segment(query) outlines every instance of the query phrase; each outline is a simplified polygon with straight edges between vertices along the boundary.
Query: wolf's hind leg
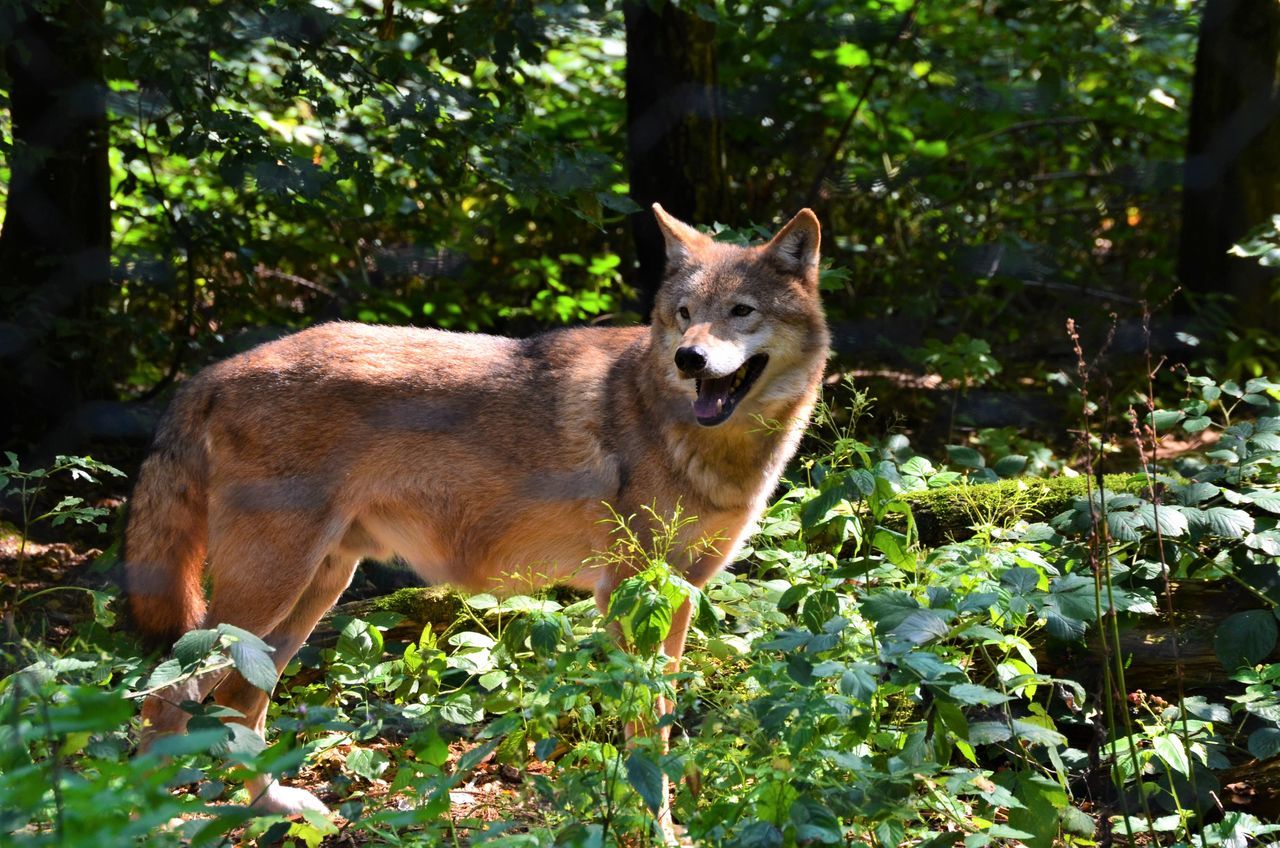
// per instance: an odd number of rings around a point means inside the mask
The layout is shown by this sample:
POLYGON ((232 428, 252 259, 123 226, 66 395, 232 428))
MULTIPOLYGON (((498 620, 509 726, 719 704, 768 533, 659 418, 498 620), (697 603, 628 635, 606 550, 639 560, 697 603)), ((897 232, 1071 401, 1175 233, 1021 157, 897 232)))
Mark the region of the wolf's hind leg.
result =
MULTIPOLYGON (((275 649, 272 656, 279 674, 300 648, 325 612, 335 603, 350 582, 357 563, 357 559, 332 553, 325 558, 290 612, 264 639, 275 649)), ((265 811, 289 815, 307 810, 328 813, 323 803, 305 790, 281 786, 270 774, 261 774, 251 779, 246 785, 252 805, 265 811)), ((239 711, 244 718, 230 719, 252 729, 260 735, 265 735, 265 721, 270 694, 250 684, 238 674, 233 674, 213 692, 216 703, 239 711)))

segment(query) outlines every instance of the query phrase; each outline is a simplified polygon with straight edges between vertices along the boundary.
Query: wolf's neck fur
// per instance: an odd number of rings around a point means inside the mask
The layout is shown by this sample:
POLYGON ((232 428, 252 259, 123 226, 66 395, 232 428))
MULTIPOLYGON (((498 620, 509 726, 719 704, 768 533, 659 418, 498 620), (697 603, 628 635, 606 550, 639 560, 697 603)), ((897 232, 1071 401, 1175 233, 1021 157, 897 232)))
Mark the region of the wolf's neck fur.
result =
POLYGON ((688 398, 673 395, 670 382, 662 376, 670 366, 647 339, 643 368, 638 369, 633 379, 648 382, 652 393, 640 392, 639 396, 661 399, 648 413, 666 418, 669 426, 662 428, 664 445, 673 472, 686 478, 692 490, 707 506, 719 510, 749 510, 762 507, 796 448, 816 401, 825 361, 815 363, 803 395, 772 402, 762 411, 749 412, 744 409, 722 424, 712 427, 698 425, 687 411, 688 398))

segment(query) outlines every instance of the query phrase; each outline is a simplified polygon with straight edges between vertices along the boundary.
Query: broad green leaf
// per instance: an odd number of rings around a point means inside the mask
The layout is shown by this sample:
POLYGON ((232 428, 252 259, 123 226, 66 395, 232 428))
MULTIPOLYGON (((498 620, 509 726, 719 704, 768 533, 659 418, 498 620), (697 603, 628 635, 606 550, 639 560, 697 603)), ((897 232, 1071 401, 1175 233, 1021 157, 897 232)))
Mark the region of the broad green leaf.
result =
POLYGON ((1008 811, 1008 827, 1024 832, 1020 839, 1030 848, 1052 848, 1057 837, 1060 818, 1059 811, 1068 806, 1067 794, 1056 781, 1041 776, 1025 773, 1018 775, 1014 793, 1023 806, 1008 811))
POLYGON ((625 766, 629 782, 635 789, 650 811, 656 815, 660 810, 666 800, 663 796, 664 781, 661 769, 643 750, 637 748, 631 752, 626 761, 625 766))
POLYGON ((254 730, 239 723, 228 723, 223 725, 224 731, 223 741, 217 743, 211 747, 210 751, 214 756, 232 759, 244 762, 251 760, 263 752, 266 747, 265 740, 254 730))
POLYGON ((839 597, 834 591, 824 589, 808 596, 804 602, 801 615, 802 622, 814 633, 820 633, 827 621, 840 612, 839 597))
POLYGON ((1222 506, 1218 506, 1205 509, 1188 508, 1183 514, 1190 526, 1205 534, 1223 538, 1238 539, 1251 532, 1254 526, 1254 518, 1242 510, 1222 506))
POLYGON ((1029 720, 1019 719, 1014 719, 1012 725, 1013 731, 1017 737, 1029 743, 1048 746, 1060 746, 1066 744, 1066 738, 1059 732, 1029 720))
POLYGON ((557 614, 533 613, 530 631, 530 645, 537 656, 548 657, 553 655, 564 631, 563 619, 557 614))
POLYGON ((176 659, 184 666, 190 667, 196 665, 211 653, 219 635, 216 629, 191 630, 179 638, 173 647, 173 653, 176 659))
POLYGON ((252 685, 268 693, 274 689, 277 677, 277 670, 275 664, 269 655, 257 647, 237 640, 228 647, 236 670, 252 685))
POLYGON ((1248 750, 1254 757, 1260 760, 1267 760, 1280 755, 1280 729, 1273 727, 1266 727, 1253 732, 1248 739, 1248 750))
POLYGON ((354 748, 346 755, 345 766, 348 771, 370 782, 380 779, 382 775, 390 766, 390 759, 381 752, 373 749, 363 748, 354 748))
POLYGON ((1199 433, 1208 428, 1212 423, 1210 418, 1206 416, 1198 416, 1185 419, 1181 424, 1182 429, 1186 432, 1192 434, 1199 433))
POLYGON ((382 659, 384 640, 380 631, 367 621, 358 618, 348 621, 340 632, 335 651, 337 657, 354 666, 372 666, 382 659))
POLYGON ((893 636, 918 645, 946 636, 949 631, 947 620, 942 614, 935 610, 929 609, 916 609, 908 614, 891 632, 893 636))
POLYGON ((1185 777, 1189 777, 1191 768, 1190 760, 1181 738, 1175 735, 1167 733, 1155 737, 1152 742, 1154 752, 1167 766, 1177 773, 1185 777))
POLYGON ((1157 530, 1165 537, 1179 537, 1185 535, 1188 530, 1188 520, 1178 508, 1166 505, 1146 504, 1136 510, 1146 528, 1153 532, 1157 530))
POLYGON ((674 611, 668 598, 656 592, 649 592, 638 598, 632 614, 624 620, 624 626, 630 631, 629 635, 636 648, 642 652, 648 652, 660 645, 670 632, 674 611))
POLYGON ((876 681, 865 669, 853 668, 844 672, 839 683, 839 688, 842 694, 855 700, 869 704, 877 689, 876 681))
POLYGON ((901 625, 910 614, 920 609, 919 603, 909 595, 901 591, 891 590, 871 593, 861 601, 860 609, 863 616, 876 623, 881 631, 890 631, 901 625))
POLYGON ((1272 513, 1280 513, 1280 490, 1271 489, 1269 490, 1256 490, 1246 493, 1246 496, 1252 504, 1262 509, 1272 513))
POLYGON ((144 688, 151 689, 168 685, 184 676, 184 670, 181 662, 175 658, 164 661, 154 670, 148 679, 144 688))
POLYGON ((1214 638, 1215 653, 1226 670, 1233 672, 1242 666, 1252 666, 1266 658, 1275 647, 1277 639, 1277 623, 1275 617, 1267 610, 1249 610, 1231 615, 1220 624, 1214 638))
POLYGON ((909 570, 914 570, 915 562, 907 550, 907 540, 906 535, 884 527, 877 527, 872 540, 873 546, 884 554, 887 561, 895 566, 909 570))
POLYGON ((1021 473, 1026 467, 1028 463, 1028 457, 1023 455, 1011 454, 1000 459, 994 463, 993 469, 998 476, 1002 478, 1009 478, 1021 473))
POLYGON ((952 686, 949 691, 950 696, 963 704, 970 705, 995 706, 1013 700, 1012 697, 987 687, 975 684, 968 683, 952 686))
POLYGON ((956 445, 948 445, 946 448, 950 462, 962 467, 976 469, 985 467, 985 460, 979 452, 971 447, 956 445))

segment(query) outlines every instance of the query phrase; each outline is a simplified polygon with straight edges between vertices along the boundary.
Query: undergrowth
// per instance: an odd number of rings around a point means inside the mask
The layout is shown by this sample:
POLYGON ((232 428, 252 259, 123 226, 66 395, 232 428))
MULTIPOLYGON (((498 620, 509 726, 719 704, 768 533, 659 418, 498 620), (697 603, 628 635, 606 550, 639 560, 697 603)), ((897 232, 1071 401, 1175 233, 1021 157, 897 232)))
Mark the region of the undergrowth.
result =
MULTIPOLYGON (((0 683, 0 831, 21 845, 306 844, 557 846, 635 845, 659 839, 653 823, 666 775, 675 819, 695 844, 749 846, 1067 844, 1245 845, 1272 841, 1279 830, 1223 786, 1280 754, 1280 664, 1273 663, 1280 592, 1280 386, 1264 379, 1241 386, 1194 376, 1173 407, 1140 397, 1132 414, 1133 442, 1143 446, 1137 476, 1103 477, 1095 461, 1071 484, 1028 479, 1026 458, 1004 451, 991 468, 972 446, 955 446, 944 464, 915 455, 902 437, 872 445, 856 429, 870 401, 856 392, 850 408, 820 410, 822 449, 802 461, 738 561, 699 592, 670 570, 663 548, 614 552, 642 565, 601 617, 589 598, 475 595, 456 605, 424 603, 412 620, 388 607, 334 620, 331 640, 318 639, 287 667, 273 697, 268 745, 222 721, 218 707, 193 705, 190 732, 136 755, 136 712, 141 696, 183 676, 229 663, 265 689, 275 681, 267 645, 226 625, 186 635, 162 665, 113 626, 114 596, 98 591, 78 630, 57 644, 41 637, 40 606, 16 578, 8 601, 5 663, 13 670, 0 683), (335 809, 333 818, 255 816, 240 785, 261 770, 304 782, 335 809), (687 600, 697 612, 682 672, 667 675, 659 649, 676 608, 687 600), (650 721, 657 697, 677 696, 669 752, 650 740, 624 745, 622 725, 650 721), (1169 430, 1216 435, 1204 451, 1157 463, 1154 445, 1169 430), (460 807, 459 799, 492 773, 513 784, 508 807, 460 807), (916 520, 912 505, 953 515, 942 537, 916 520), (1181 609, 1200 592, 1214 597, 1195 632, 1181 609), (620 652, 605 625, 622 631, 637 650, 620 652), (1168 652, 1142 653, 1159 632, 1168 652)), ((11 456, 2 487, 21 490, 29 519, 97 521, 103 517, 73 499, 42 507, 33 488, 51 473, 110 474, 91 460, 66 460, 50 471, 23 470, 11 456)), ((1082 438, 1096 447, 1106 438, 1084 421, 1082 438)))

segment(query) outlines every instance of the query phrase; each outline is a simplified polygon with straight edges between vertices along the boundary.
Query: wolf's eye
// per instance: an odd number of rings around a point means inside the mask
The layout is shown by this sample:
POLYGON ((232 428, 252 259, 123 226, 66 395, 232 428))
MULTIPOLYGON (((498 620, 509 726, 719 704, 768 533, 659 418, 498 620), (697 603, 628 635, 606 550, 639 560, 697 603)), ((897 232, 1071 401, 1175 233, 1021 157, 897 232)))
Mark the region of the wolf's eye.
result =
POLYGON ((738 317, 744 317, 751 314, 755 311, 754 307, 744 304, 736 304, 731 310, 731 315, 738 317))
POLYGON ((690 316, 689 310, 685 306, 680 306, 677 311, 678 316, 683 320, 689 320, 690 316))

